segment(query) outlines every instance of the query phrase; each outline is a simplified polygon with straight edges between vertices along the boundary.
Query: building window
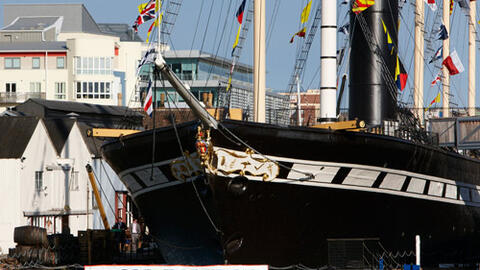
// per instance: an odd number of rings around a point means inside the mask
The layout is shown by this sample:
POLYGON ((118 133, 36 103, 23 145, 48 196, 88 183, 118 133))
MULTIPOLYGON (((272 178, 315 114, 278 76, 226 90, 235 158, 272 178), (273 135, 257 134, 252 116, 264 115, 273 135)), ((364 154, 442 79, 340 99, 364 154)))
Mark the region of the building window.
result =
POLYGON ((40 67, 40 58, 38 57, 33 57, 32 60, 32 69, 39 69, 40 67))
POLYGON ((71 180, 70 185, 70 190, 73 191, 78 191, 79 189, 78 179, 79 177, 79 172, 77 171, 72 171, 72 174, 70 180, 71 180))
POLYGON ((65 58, 63 57, 57 57, 57 69, 64 69, 65 67, 65 58))
POLYGON ((16 83, 6 83, 6 92, 9 93, 15 93, 16 91, 16 83))
POLYGON ((43 186, 43 171, 36 171, 35 174, 35 189, 38 193, 39 192, 42 190, 43 186))
POLYGON ((20 58, 11 58, 7 57, 6 59, 5 57, 5 69, 20 69, 20 58))
POLYGON ((33 92, 37 93, 41 92, 41 82, 30 82, 30 92, 33 92))
POLYGON ((76 95, 77 99, 78 99, 82 98, 81 94, 82 92, 81 88, 82 84, 81 82, 76 82, 76 95))
POLYGON ((110 99, 111 97, 111 82, 83 82, 77 81, 76 84, 76 95, 77 99, 83 98, 84 99, 110 99))
POLYGON ((65 82, 55 82, 55 99, 66 99, 66 95, 65 82))
POLYGON ((83 74, 81 73, 82 69, 82 63, 81 59, 83 58, 79 57, 74 57, 75 65, 75 74, 83 74))
POLYGON ((75 75, 87 74, 104 75, 109 75, 113 73, 111 64, 114 58, 111 57, 75 57, 75 75))

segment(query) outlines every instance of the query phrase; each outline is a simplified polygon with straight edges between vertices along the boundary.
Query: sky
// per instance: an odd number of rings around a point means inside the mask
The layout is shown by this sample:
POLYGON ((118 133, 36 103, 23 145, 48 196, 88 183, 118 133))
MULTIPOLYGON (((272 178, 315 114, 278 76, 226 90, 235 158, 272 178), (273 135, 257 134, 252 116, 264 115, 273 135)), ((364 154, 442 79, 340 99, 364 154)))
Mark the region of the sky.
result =
MULTIPOLYGON (((199 50, 230 59, 231 50, 238 25, 235 18, 235 13, 242 0, 183 0, 179 15, 173 30, 170 41, 172 49, 181 50, 199 50)), ((266 0, 267 23, 266 27, 267 37, 266 63, 267 75, 266 87, 276 91, 285 91, 294 66, 297 51, 303 40, 298 38, 293 44, 289 43, 290 37, 300 29, 300 13, 308 0, 266 0)), ((3 4, 32 3, 83 3, 97 23, 123 23, 132 24, 138 13, 137 6, 147 0, 0 0, 0 25, 3 26, 3 4)), ((399 94, 399 99, 407 103, 412 101, 413 75, 413 26, 414 0, 408 0, 401 12, 399 39, 400 56, 409 75, 406 90, 399 94)), ((452 28, 450 35, 451 49, 456 49, 466 69, 468 69, 467 54, 467 38, 466 34, 467 18, 461 11, 456 4, 451 22, 452 28)), ((319 88, 320 58, 320 31, 318 31, 312 44, 304 75, 301 81, 302 90, 319 88)), ((426 50, 424 56, 427 60, 425 66, 424 103, 429 104, 441 89, 439 86, 430 87, 430 83, 438 72, 439 65, 427 64, 433 52, 426 50)), ((466 92, 467 70, 461 74, 451 77, 451 85, 453 97, 453 103, 459 106, 467 106, 466 92)), ((439 22, 440 11, 433 12, 425 5, 426 15, 426 41, 431 41, 431 46, 435 51, 441 44, 435 37, 434 22, 439 22)), ((241 56, 240 61, 247 64, 253 64, 253 44, 252 39, 253 27, 251 25, 248 38, 241 56)), ((343 1, 338 0, 339 11, 337 18, 337 23, 339 27, 348 21, 346 10, 346 5, 339 5, 343 1)), ((345 34, 339 33, 337 37, 337 48, 343 47, 347 40, 345 34)), ((141 26, 139 34, 145 40, 148 23, 141 26)), ((318 0, 313 0, 310 22, 313 20, 318 0)), ((342 102, 342 107, 346 107, 348 103, 348 86, 342 102)), ((339 71, 339 75, 343 74, 347 66, 345 60, 339 71)), ((480 104, 480 95, 477 95, 477 104, 480 104)), ((477 88, 480 87, 480 80, 477 79, 477 88)), ((437 0, 440 7, 443 0, 437 0)))

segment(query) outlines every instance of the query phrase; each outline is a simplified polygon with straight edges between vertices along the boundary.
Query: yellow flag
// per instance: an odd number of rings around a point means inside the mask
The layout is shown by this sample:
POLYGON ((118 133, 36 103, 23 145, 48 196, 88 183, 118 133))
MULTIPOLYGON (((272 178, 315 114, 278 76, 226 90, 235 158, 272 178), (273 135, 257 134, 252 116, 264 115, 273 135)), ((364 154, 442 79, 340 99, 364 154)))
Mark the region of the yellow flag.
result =
POLYGON ((301 23, 303 24, 308 21, 309 15, 310 13, 312 0, 310 0, 306 6, 303 10, 301 16, 301 23))
POLYGON ((240 24, 238 29, 235 41, 233 45, 232 56, 233 56, 234 51, 238 44, 239 40, 239 36, 241 31, 241 27, 242 25, 240 24))
POLYGON ((439 92, 436 97, 434 101, 436 102, 434 103, 439 103, 441 101, 441 97, 440 92, 439 92))
POLYGON ((434 98, 426 109, 425 107, 425 111, 426 111, 435 103, 440 103, 441 99, 441 93, 439 92, 435 98, 435 100, 434 98))

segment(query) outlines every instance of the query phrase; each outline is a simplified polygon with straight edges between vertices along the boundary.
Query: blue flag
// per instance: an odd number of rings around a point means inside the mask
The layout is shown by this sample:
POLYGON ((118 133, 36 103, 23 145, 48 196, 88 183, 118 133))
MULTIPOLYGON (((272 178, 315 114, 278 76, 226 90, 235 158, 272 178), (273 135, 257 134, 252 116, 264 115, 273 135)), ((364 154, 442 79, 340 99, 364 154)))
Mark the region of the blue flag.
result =
POLYGON ((442 24, 440 27, 439 36, 438 40, 446 40, 449 36, 448 37, 448 32, 445 26, 445 25, 442 24))

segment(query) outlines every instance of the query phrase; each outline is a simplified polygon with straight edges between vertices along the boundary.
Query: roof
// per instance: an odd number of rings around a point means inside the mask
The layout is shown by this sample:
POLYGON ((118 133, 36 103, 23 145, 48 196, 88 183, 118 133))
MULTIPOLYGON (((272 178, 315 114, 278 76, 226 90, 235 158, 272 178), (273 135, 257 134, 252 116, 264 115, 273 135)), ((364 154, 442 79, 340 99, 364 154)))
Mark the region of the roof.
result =
MULTIPOLYGON (((57 101, 41 99, 29 99, 23 104, 27 105, 30 101, 46 108, 52 110, 68 112, 73 112, 93 114, 98 114, 102 115, 106 114, 118 116, 122 116, 126 115, 126 113, 131 111, 128 107, 122 106, 118 106, 102 105, 86 103, 75 102, 65 101, 57 101)), ((21 106, 20 104, 16 107, 21 106)))
POLYGON ((132 28, 132 27, 127 24, 113 23, 100 23, 102 24, 98 24, 98 26, 102 32, 108 34, 116 36, 120 38, 120 41, 134 41, 143 42, 143 41, 140 37, 132 28))
POLYGON ((8 25, 1 29, 2 30, 12 31, 27 30, 35 30, 42 31, 54 25, 60 18, 59 16, 46 16, 44 17, 18 17, 9 25, 8 25))
POLYGON ((44 123, 46 127, 49 136, 51 140, 58 155, 60 155, 72 128, 75 122, 75 119, 62 118, 64 119, 44 119, 44 123))
POLYGON ((32 136, 34 131, 38 124, 40 118, 34 117, 0 117, 0 130, 3 130, 0 133, 0 142, 2 143, 2 147, 0 147, 0 158, 17 158, 15 159, 21 158, 32 136))
MULTIPOLYGON (((231 59, 229 59, 203 52, 199 50, 168 50, 163 53, 163 57, 166 59, 177 58, 198 58, 210 61, 219 64, 221 64, 229 66, 231 65, 231 59)), ((253 66, 245 64, 239 63, 236 64, 237 67, 241 67, 248 70, 248 71, 253 72, 253 66)))
POLYGON ((93 126, 91 126, 84 122, 77 122, 77 125, 81 133, 83 139, 88 149, 89 153, 95 157, 101 157, 102 153, 101 150, 101 145, 102 145, 104 141, 98 137, 88 137, 87 134, 87 130, 93 128, 93 126))
POLYGON ((67 51, 66 42, 16 42, 12 43, 8 42, 0 42, 0 51, 16 51, 14 52, 23 51, 41 51, 43 52, 48 50, 49 51, 67 51))
POLYGON ((4 4, 4 25, 9 25, 18 17, 25 17, 30 16, 34 17, 55 16, 61 16, 65 19, 62 24, 61 32, 79 32, 101 34, 101 32, 97 24, 83 4, 4 4))

